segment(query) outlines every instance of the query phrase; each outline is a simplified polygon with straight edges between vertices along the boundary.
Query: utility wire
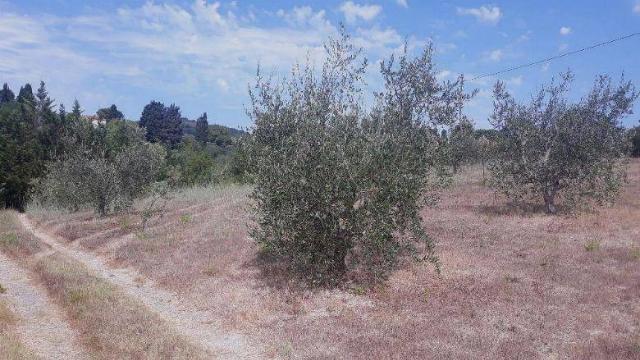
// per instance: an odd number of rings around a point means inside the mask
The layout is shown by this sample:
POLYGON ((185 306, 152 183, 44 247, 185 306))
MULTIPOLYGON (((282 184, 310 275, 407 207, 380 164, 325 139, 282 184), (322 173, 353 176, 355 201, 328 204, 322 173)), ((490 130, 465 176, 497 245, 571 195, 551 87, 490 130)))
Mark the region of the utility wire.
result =
POLYGON ((487 77, 490 77, 509 72, 532 66, 542 64, 554 60, 579 53, 596 48, 604 46, 620 41, 624 40, 640 35, 640 32, 636 32, 631 34, 603 42, 595 44, 576 50, 564 53, 529 63, 516 66, 503 70, 478 76, 470 80, 475 80, 487 77))

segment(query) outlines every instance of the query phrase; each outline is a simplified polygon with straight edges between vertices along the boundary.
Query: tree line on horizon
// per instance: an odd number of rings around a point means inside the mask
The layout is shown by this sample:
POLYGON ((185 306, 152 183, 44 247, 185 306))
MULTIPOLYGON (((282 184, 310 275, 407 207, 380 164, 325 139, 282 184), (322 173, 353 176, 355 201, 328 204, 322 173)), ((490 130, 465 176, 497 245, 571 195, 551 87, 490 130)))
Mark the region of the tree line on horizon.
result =
MULTIPOLYGON (((187 186, 222 181, 233 176, 229 168, 241 135, 221 125, 209 125, 206 112, 198 118, 193 129, 189 125, 190 121, 182 117, 179 107, 173 104, 168 106, 156 101, 150 102, 143 110, 140 120, 136 122, 128 120, 115 104, 98 110, 94 116, 85 116, 77 99, 69 113, 62 103, 56 107, 47 90, 45 83, 41 82, 35 93, 29 83, 21 87, 17 96, 5 82, 0 92, 0 193, 0 206, 22 210, 32 195, 52 195, 55 188, 60 198, 67 195, 67 202, 77 201, 82 191, 76 191, 76 195, 62 194, 66 184, 54 184, 51 174, 66 178, 68 184, 83 185, 86 194, 94 193, 96 197, 108 198, 108 189, 118 183, 124 184, 128 181, 121 172, 118 176, 116 161, 120 161, 124 172, 124 151, 140 156, 135 162, 160 162, 153 167, 152 176, 147 176, 144 181, 129 185, 145 188, 153 181, 164 180, 174 186, 187 186), (154 151, 163 156, 153 156, 139 152, 150 144, 158 145, 154 151), (77 181, 83 171, 88 174, 82 184, 77 181), (93 168, 81 168, 90 164, 93 168), (43 184, 51 185, 46 190, 43 184), (78 172, 74 180, 73 171, 78 172)), ((100 214, 108 211, 105 199, 97 199, 104 204, 98 206, 100 214)), ((111 189, 112 194, 123 189, 111 189)), ((130 194, 137 192, 129 189, 130 194)))

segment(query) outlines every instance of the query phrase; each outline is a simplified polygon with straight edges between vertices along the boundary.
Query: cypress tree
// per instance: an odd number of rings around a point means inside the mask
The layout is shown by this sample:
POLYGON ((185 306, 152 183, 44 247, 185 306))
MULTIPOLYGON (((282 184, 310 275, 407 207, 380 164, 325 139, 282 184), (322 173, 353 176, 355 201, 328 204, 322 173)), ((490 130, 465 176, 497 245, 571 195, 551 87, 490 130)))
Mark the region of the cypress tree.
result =
POLYGON ((37 138, 37 132, 32 121, 23 110, 22 104, 9 104, 0 108, 0 206, 23 210, 32 187, 32 180, 40 176, 44 169, 40 145, 37 138))
POLYGON ((164 139, 162 139, 162 142, 171 147, 174 147, 181 141, 183 133, 182 124, 182 118, 180 108, 174 104, 172 104, 167 108, 165 112, 164 123, 164 139))
POLYGON ((139 122, 139 126, 146 128, 146 137, 147 141, 152 142, 156 142, 160 141, 161 135, 161 126, 163 119, 165 110, 165 106, 161 103, 156 101, 152 101, 145 106, 142 112, 141 117, 139 122))
POLYGON ((74 102, 71 113, 71 119, 75 121, 77 121, 81 119, 82 113, 83 112, 77 99, 74 99, 74 102))
POLYGON ((4 83, 2 90, 0 90, 0 105, 11 102, 15 100, 15 96, 14 94, 9 87, 7 83, 4 83))
POLYGON ((196 140, 202 144, 206 144, 208 142, 209 138, 209 129, 207 117, 207 113, 206 112, 196 120, 196 132, 195 136, 196 140))

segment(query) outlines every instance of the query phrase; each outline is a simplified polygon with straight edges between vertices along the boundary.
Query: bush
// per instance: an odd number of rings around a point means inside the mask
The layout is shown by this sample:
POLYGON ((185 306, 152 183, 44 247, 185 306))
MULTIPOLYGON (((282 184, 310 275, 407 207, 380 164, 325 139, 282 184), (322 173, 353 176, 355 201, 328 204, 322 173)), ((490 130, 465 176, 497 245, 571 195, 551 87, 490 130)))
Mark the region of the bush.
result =
POLYGON ((561 82, 543 88, 529 105, 518 104, 506 91, 503 83, 497 82, 494 91, 494 113, 491 120, 495 128, 500 131, 498 156, 490 165, 493 175, 492 186, 517 200, 529 197, 544 198, 546 212, 557 213, 556 200, 561 197, 568 206, 580 205, 592 200, 599 204, 613 200, 620 189, 625 175, 623 160, 627 150, 624 130, 620 123, 621 118, 631 113, 633 102, 638 95, 631 83, 622 81, 618 87, 613 87, 609 78, 604 75, 598 78, 588 96, 575 104, 567 103, 566 94, 572 78, 572 74, 564 74, 561 82))
POLYGON ((259 71, 256 85, 250 92, 252 103, 250 114, 254 123, 251 136, 246 145, 248 168, 255 183, 256 226, 252 230, 252 235, 265 251, 287 260, 292 268, 300 270, 316 283, 336 283, 349 270, 364 275, 366 280, 381 280, 396 263, 400 253, 416 251, 418 241, 425 252, 424 258, 437 263, 433 242, 422 228, 419 213, 422 204, 433 199, 433 192, 443 180, 434 156, 439 145, 436 125, 454 125, 461 105, 470 97, 462 92, 462 78, 454 83, 438 84, 432 62, 432 48, 427 48, 417 59, 409 59, 405 51, 397 63, 393 57, 382 64, 381 71, 386 89, 377 95, 374 108, 368 112, 361 106, 362 78, 365 74, 366 60, 361 61, 360 52, 349 43, 349 37, 344 33, 340 40, 332 40, 326 45, 327 57, 320 75, 309 65, 294 67, 291 79, 279 85, 261 77, 259 71))
POLYGON ((171 151, 169 162, 171 169, 169 174, 171 185, 176 186, 184 186, 207 185, 219 181, 221 174, 218 173, 218 164, 212 155, 203 147, 194 140, 190 138, 186 138, 176 149, 171 151))

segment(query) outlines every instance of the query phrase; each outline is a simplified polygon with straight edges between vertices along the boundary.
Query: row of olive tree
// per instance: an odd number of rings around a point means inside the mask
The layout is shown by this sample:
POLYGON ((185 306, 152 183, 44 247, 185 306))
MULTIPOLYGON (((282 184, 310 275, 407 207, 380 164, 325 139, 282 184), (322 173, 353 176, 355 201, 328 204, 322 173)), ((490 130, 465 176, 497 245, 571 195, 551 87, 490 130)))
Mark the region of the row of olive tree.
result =
POLYGON ((571 76, 566 74, 559 83, 546 87, 527 105, 518 104, 505 90, 504 84, 498 82, 495 88, 495 109, 491 121, 496 130, 478 135, 462 112, 462 107, 474 94, 464 92, 462 75, 454 82, 438 83, 430 46, 417 58, 410 58, 405 50, 397 60, 394 56, 380 65, 385 88, 375 95, 375 104, 369 111, 363 104, 363 78, 367 63, 343 31, 340 39, 326 43, 326 59, 320 72, 309 65, 294 67, 290 77, 279 83, 262 77, 259 70, 256 85, 250 90, 251 104, 249 113, 254 123, 251 135, 245 145, 244 159, 255 186, 254 192, 256 223, 251 234, 265 251, 288 260, 289 264, 317 282, 335 282, 351 270, 359 270, 371 280, 382 278, 396 263, 401 253, 423 251, 423 257, 438 265, 433 243, 421 225, 420 210, 423 205, 433 203, 437 190, 449 181, 447 168, 456 169, 472 157, 488 164, 492 173, 491 186, 515 199, 537 196, 543 199, 547 212, 556 213, 558 198, 566 204, 577 204, 586 199, 602 202, 613 199, 624 179, 625 135, 620 119, 629 113, 638 94, 630 83, 623 81, 615 88, 607 77, 599 78, 590 94, 578 103, 572 105, 565 99, 571 76))
POLYGON ((423 249, 425 258, 437 264, 433 242, 422 227, 419 212, 424 204, 432 203, 434 192, 447 180, 438 160, 439 136, 437 126, 453 126, 461 120, 461 108, 471 95, 464 93, 462 76, 455 82, 438 83, 432 58, 433 50, 429 46, 418 58, 410 58, 406 51, 397 59, 392 57, 380 65, 385 89, 376 95, 374 108, 368 111, 363 105, 363 79, 367 62, 350 42, 348 34, 343 33, 339 39, 329 41, 325 47, 327 57, 320 72, 308 65, 294 67, 290 78, 279 84, 259 75, 252 91, 250 114, 254 123, 252 135, 246 146, 249 169, 255 182, 256 226, 251 234, 266 251, 289 260, 291 265, 315 281, 324 283, 337 281, 349 270, 360 270, 372 280, 383 277, 396 262, 399 254, 423 249))

